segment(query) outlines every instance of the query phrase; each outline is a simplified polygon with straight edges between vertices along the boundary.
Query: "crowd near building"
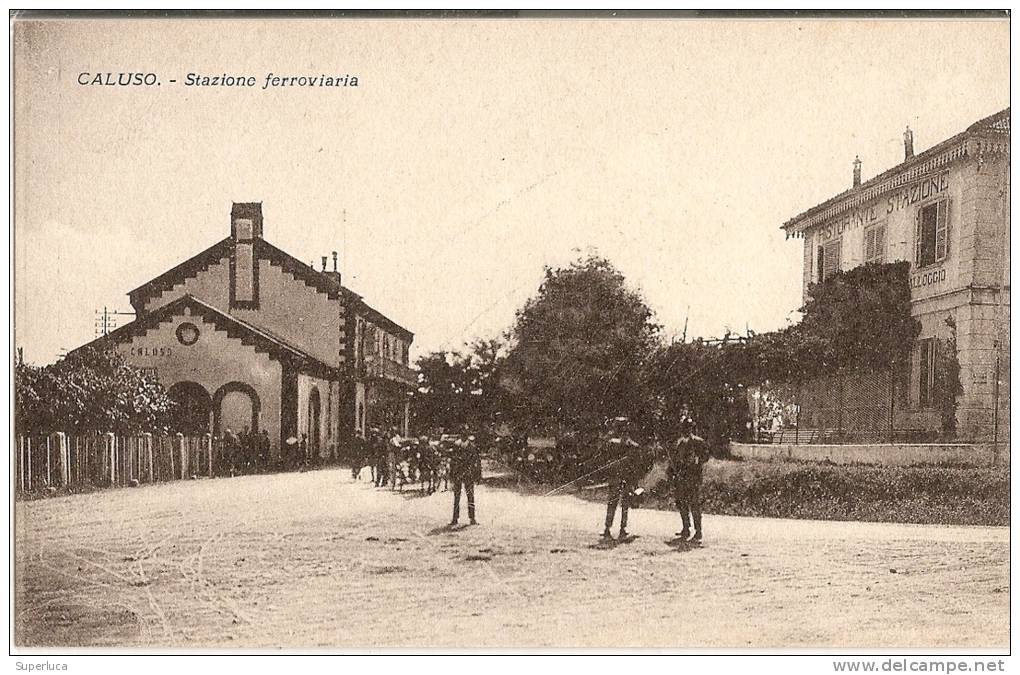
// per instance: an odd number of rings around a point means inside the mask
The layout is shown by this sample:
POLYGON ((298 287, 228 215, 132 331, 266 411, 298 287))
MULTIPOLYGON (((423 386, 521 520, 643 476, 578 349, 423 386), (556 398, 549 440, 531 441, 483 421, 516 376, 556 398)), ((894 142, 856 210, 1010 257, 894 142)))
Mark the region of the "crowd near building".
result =
POLYGON ((860 158, 854 161, 852 187, 790 219, 782 226, 788 236, 803 239, 803 284, 805 297, 810 283, 820 282, 838 270, 847 270, 869 262, 910 261, 911 314, 920 322, 921 331, 912 348, 910 362, 897 373, 875 374, 870 385, 816 387, 816 396, 800 396, 800 427, 846 426, 854 424, 938 433, 944 423, 934 389, 945 360, 937 358, 938 346, 955 337, 962 389, 956 400, 957 438, 978 441, 1005 441, 1009 432, 1009 186, 1010 112, 1008 108, 915 155, 912 130, 904 132, 904 162, 862 183, 860 158), (836 406, 829 399, 839 396, 839 421, 832 416, 836 406), (870 411, 874 414, 847 415, 844 411, 870 411))
POLYGON ((231 211, 229 236, 128 293, 137 318, 96 341, 116 349, 131 364, 152 372, 179 405, 178 431, 187 434, 268 432, 272 457, 278 458, 285 444, 299 442, 313 458, 335 457, 353 436, 375 426, 408 434, 410 393, 417 381, 407 361, 414 334, 369 306, 361 296, 342 285, 336 252, 332 253, 332 270, 324 256, 320 271, 265 241, 261 203, 234 203, 231 211))

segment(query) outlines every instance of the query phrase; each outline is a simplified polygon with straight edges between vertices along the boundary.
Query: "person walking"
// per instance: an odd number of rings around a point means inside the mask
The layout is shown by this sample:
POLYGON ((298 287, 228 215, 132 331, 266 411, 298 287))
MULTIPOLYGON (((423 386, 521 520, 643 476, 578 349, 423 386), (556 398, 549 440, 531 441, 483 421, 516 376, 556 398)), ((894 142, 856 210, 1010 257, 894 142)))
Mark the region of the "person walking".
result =
POLYGON ((477 524, 476 516, 475 485, 481 478, 481 460, 477 445, 471 437, 462 437, 455 440, 451 448, 450 465, 450 479, 453 484, 454 498, 451 525, 457 525, 459 521, 461 492, 463 490, 466 496, 469 521, 472 526, 477 524))
POLYGON ((673 483, 676 508, 680 511, 682 522, 682 530, 677 535, 684 541, 700 542, 703 538, 701 504, 701 490, 704 466, 710 458, 709 446, 703 439, 695 434, 696 426, 691 417, 685 417, 680 424, 678 437, 674 444, 670 459, 670 472, 673 483), (691 528, 692 523, 694 529, 692 537, 691 528))

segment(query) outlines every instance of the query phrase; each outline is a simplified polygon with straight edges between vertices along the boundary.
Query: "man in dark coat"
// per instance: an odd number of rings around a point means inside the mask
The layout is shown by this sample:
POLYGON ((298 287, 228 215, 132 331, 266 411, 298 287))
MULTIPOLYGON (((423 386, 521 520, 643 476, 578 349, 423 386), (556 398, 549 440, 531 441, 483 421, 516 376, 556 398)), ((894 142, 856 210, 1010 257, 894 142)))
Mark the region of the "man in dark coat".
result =
POLYGON ((611 421, 608 435, 603 439, 601 457, 606 465, 605 469, 609 485, 605 528, 602 535, 604 539, 612 539, 611 531, 618 503, 620 507, 621 516, 619 539, 624 540, 629 536, 626 530, 633 489, 645 466, 645 455, 640 446, 629 434, 629 419, 625 417, 617 417, 611 421))
POLYGON ((708 446, 702 438, 694 434, 695 423, 688 417, 681 421, 678 437, 673 446, 670 456, 670 472, 673 484, 676 508, 680 511, 683 525, 679 536, 686 541, 691 535, 691 525, 693 520, 694 533, 691 541, 700 542, 702 537, 701 491, 704 464, 711 458, 708 446))
POLYGON ((221 449, 221 457, 223 464, 221 473, 225 475, 233 476, 235 472, 235 466, 237 459, 239 440, 236 434, 228 427, 224 432, 222 436, 221 449))
POLYGON ((357 480, 368 458, 367 445, 361 431, 355 433, 352 440, 351 453, 351 475, 352 479, 357 480))
POLYGON ((469 520, 472 525, 477 524, 476 517, 476 508, 474 487, 481 477, 481 459, 477 444, 472 436, 463 436, 453 442, 451 450, 449 471, 454 493, 453 513, 451 525, 455 525, 459 522, 461 489, 466 493, 469 520))

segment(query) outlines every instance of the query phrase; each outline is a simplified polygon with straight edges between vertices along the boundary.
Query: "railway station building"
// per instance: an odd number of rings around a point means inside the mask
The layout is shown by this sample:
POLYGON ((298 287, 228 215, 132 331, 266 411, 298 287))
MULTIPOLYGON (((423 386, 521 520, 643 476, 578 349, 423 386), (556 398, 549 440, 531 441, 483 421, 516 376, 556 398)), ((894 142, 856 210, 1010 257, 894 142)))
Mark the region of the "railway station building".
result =
POLYGON ((234 203, 230 212, 228 236, 128 293, 136 319, 91 343, 113 347, 132 365, 151 371, 181 406, 181 432, 222 434, 226 430, 268 431, 274 457, 288 438, 305 439, 310 453, 326 459, 341 452, 352 436, 374 426, 408 433, 410 394, 418 381, 407 361, 414 334, 370 306, 361 296, 342 285, 335 251, 330 272, 325 256, 319 271, 266 241, 261 203, 234 203))

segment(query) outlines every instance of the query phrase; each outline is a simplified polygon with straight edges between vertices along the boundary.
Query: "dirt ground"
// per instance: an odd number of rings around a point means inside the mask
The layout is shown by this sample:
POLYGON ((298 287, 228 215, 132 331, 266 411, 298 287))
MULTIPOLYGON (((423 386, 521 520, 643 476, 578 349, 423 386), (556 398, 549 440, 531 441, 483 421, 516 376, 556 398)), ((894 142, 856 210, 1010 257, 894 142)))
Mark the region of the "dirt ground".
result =
POLYGON ((126 647, 359 648, 655 647, 659 648, 906 647, 1008 648, 1009 627, 1009 533, 1007 528, 870 524, 706 516, 704 547, 679 547, 669 542, 680 525, 676 513, 638 509, 631 514, 633 542, 606 548, 598 544, 604 507, 569 496, 545 497, 479 486, 479 526, 448 530, 451 494, 422 497, 352 481, 348 470, 328 469, 313 472, 192 481, 17 503, 16 508, 15 641, 20 646, 126 647))

